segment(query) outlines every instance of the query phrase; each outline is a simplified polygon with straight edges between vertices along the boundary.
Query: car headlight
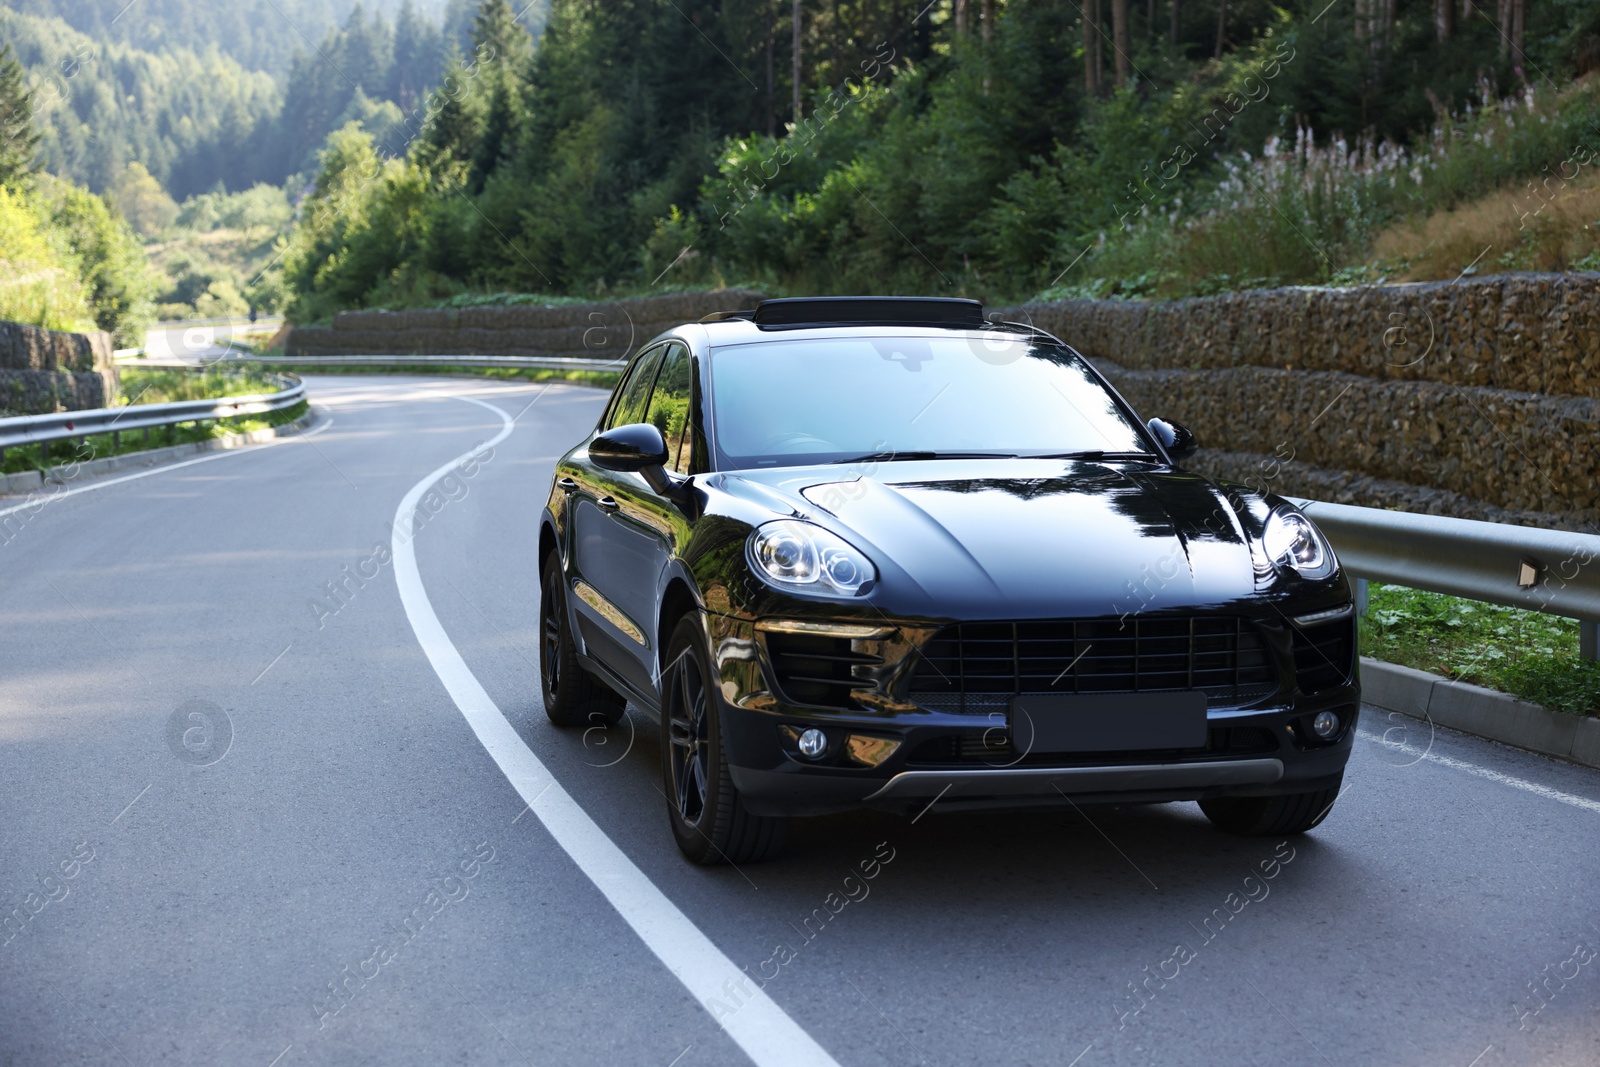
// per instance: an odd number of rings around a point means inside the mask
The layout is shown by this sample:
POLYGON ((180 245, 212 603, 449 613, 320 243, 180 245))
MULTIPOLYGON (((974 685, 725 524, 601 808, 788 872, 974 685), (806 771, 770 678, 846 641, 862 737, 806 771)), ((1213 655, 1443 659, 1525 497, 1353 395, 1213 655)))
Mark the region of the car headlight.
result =
POLYGON ((755 571, 774 586, 795 591, 828 595, 855 596, 866 593, 876 579, 875 567, 859 550, 824 528, 798 520, 777 520, 763 525, 752 533, 747 543, 749 562, 755 571))
POLYGON ((1289 567, 1302 577, 1309 579, 1321 579, 1329 577, 1336 567, 1336 560, 1331 548, 1320 533, 1308 519, 1297 511, 1280 509, 1272 512, 1267 519, 1263 535, 1264 546, 1269 556, 1277 565, 1289 567))

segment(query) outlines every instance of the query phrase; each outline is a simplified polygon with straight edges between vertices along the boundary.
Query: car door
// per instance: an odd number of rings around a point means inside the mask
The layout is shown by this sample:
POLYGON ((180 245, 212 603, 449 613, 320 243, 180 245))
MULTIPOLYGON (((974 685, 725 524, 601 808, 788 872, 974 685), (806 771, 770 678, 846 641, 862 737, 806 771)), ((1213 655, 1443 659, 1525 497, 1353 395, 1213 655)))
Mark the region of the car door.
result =
MULTIPOLYGON (((577 626, 585 651, 612 669, 626 683, 646 694, 653 690, 653 674, 648 668, 650 613, 640 613, 641 590, 653 589, 657 552, 652 534, 624 513, 624 502, 648 488, 639 475, 604 470, 584 459, 578 466, 580 473, 570 491, 573 546, 572 600, 577 626)), ((644 421, 652 389, 668 347, 663 345, 646 351, 635 361, 598 429, 602 431, 644 421)))
MULTIPOLYGON (((646 686, 645 692, 654 692, 658 648, 655 627, 662 578, 686 519, 678 504, 657 494, 639 473, 612 474, 611 493, 617 504, 604 533, 608 560, 622 565, 607 568, 609 584, 599 591, 632 622, 642 640, 630 639, 624 647, 637 661, 628 665, 632 677, 646 686)), ((644 415, 632 421, 654 424, 667 444, 667 469, 674 474, 686 473, 691 457, 691 357, 686 345, 673 341, 666 349, 644 415)))

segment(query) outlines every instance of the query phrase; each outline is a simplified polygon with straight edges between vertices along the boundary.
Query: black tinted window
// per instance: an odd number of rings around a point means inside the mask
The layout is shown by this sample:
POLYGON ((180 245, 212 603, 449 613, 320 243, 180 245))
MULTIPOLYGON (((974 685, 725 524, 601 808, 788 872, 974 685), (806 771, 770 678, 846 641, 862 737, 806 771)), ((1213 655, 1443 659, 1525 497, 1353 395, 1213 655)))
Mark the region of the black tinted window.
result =
POLYGON ((644 421, 654 425, 660 430, 666 442, 669 468, 679 473, 688 473, 693 445, 689 441, 691 394, 691 359, 684 345, 674 344, 668 347, 667 355, 658 376, 644 421))
POLYGON ((658 348, 642 355, 634 365, 630 373, 620 386, 617 400, 603 428, 607 429, 644 421, 644 415, 651 388, 660 365, 664 349, 658 348))
POLYGON ((1080 451, 1143 452, 1148 442, 1083 361, 1066 349, 1003 335, 978 339, 960 336, 904 337, 868 336, 845 338, 778 340, 715 348, 711 355, 712 413, 720 467, 828 463, 879 453, 984 453, 1042 455, 1080 451))

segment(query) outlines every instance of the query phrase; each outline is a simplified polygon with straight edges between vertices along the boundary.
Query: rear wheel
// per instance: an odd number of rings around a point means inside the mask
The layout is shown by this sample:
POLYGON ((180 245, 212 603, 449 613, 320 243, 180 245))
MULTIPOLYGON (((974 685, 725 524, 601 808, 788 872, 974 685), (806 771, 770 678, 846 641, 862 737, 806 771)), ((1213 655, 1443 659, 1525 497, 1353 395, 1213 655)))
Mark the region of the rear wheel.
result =
POLYGON ((730 776, 724 748, 718 706, 700 624, 692 615, 679 622, 669 647, 662 708, 663 776, 669 817, 677 844, 688 859, 700 865, 753 862, 773 857, 782 850, 788 819, 753 815, 746 810, 730 776))
POLYGON ((1303 833, 1319 825, 1328 814, 1340 791, 1341 780, 1328 789, 1269 797, 1221 797, 1198 801, 1201 810, 1217 828, 1229 833, 1248 836, 1279 836, 1303 833))
POLYGON ((568 626, 564 582, 558 554, 553 551, 546 560, 541 577, 541 607, 540 666, 543 702, 549 719, 558 727, 613 726, 623 717, 626 700, 583 669, 577 661, 575 647, 568 626))

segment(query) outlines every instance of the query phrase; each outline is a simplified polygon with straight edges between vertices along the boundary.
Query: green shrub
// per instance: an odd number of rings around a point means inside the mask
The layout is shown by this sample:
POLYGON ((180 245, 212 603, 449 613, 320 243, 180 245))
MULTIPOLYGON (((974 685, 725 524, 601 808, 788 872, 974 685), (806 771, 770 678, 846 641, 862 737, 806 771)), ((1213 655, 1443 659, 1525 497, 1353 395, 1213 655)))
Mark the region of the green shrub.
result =
POLYGON ((37 207, 22 195, 0 185, 0 319, 66 331, 93 329, 95 325, 90 305, 91 294, 81 278, 82 264, 61 234, 54 231, 37 207))

